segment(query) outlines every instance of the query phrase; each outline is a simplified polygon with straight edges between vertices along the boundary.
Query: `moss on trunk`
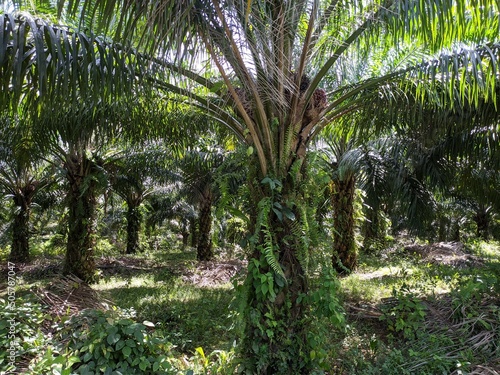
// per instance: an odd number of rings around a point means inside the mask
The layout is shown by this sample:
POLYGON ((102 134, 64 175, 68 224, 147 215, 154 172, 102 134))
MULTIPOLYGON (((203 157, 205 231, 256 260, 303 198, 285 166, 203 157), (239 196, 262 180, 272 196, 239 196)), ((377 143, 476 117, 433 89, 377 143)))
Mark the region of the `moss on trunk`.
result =
POLYGON ((332 181, 330 186, 331 192, 331 198, 333 209, 333 223, 334 227, 332 264, 334 269, 340 274, 348 274, 356 268, 357 264, 357 248, 355 238, 354 205, 355 193, 355 178, 353 174, 342 180, 332 181))
POLYGON ((93 181, 91 174, 93 170, 92 162, 84 157, 79 158, 75 156, 66 162, 67 176, 70 187, 68 196, 69 218, 68 239, 65 260, 63 270, 63 274, 73 274, 88 283, 95 281, 96 275, 96 267, 94 258, 95 236, 96 212, 95 181, 93 181))

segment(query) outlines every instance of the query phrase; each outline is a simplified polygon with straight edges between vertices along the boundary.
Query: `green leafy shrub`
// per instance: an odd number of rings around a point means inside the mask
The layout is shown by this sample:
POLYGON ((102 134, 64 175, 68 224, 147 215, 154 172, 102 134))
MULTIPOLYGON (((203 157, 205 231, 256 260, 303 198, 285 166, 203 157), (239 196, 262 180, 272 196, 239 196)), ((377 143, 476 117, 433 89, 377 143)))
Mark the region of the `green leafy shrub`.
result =
POLYGON ((189 369, 184 373, 187 375, 207 375, 211 374, 224 375, 231 375, 235 373, 237 364, 235 360, 235 356, 234 347, 231 351, 217 350, 207 355, 206 355, 202 347, 197 347, 194 356, 189 359, 189 369))
POLYGON ((392 296, 396 303, 392 305, 382 307, 383 314, 381 315, 380 319, 386 321, 388 325, 388 329, 393 332, 402 333, 405 338, 410 339, 415 338, 418 331, 421 327, 426 315, 425 306, 421 300, 412 292, 407 284, 403 283, 399 290, 393 287, 392 296))
POLYGON ((22 358, 35 358, 44 348, 47 343, 47 339, 44 333, 40 329, 45 320, 49 318, 45 313, 44 308, 30 295, 21 296, 17 295, 15 300, 0 299, 0 348, 9 350, 0 350, 0 373, 8 372, 13 370, 12 366, 9 366, 9 356, 11 349, 15 351, 16 363, 22 358))
POLYGON ((452 292, 453 317, 457 319, 470 318, 479 316, 484 308, 482 305, 485 303, 485 296, 492 295, 495 293, 494 289, 497 284, 498 279, 494 276, 483 275, 482 277, 478 276, 471 278, 464 278, 460 280, 456 288, 452 292))
POLYGON ((76 374, 89 375, 97 373, 108 374, 149 374, 168 373, 172 366, 169 361, 169 356, 172 345, 165 340, 160 331, 154 331, 154 323, 148 322, 139 323, 129 318, 125 318, 115 311, 107 312, 88 309, 69 320, 61 333, 63 339, 69 339, 68 347, 74 354, 80 358, 80 363, 76 369, 76 374))
POLYGON ((329 365, 327 361, 329 352, 326 350, 329 346, 327 341, 328 331, 335 330, 342 331, 345 327, 345 312, 339 299, 339 294, 340 284, 333 270, 330 266, 324 266, 322 271, 312 292, 305 298, 309 299, 308 303, 315 318, 311 320, 311 325, 308 336, 308 341, 311 349, 309 355, 312 362, 320 368, 327 369, 329 365))
POLYGON ((58 354, 58 351, 53 348, 54 347, 49 346, 42 357, 37 361, 32 363, 29 367, 30 371, 30 375, 71 375, 75 374, 72 370, 72 365, 81 361, 79 358, 66 351, 62 354, 58 354))

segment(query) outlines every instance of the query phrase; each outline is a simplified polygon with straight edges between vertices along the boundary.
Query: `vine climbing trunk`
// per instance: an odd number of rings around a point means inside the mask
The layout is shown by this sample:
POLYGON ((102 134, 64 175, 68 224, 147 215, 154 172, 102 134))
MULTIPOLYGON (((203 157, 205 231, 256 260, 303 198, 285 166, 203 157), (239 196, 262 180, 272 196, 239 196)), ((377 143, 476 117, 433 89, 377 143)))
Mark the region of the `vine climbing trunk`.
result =
POLYGON ((69 222, 67 246, 63 271, 64 274, 73 274, 88 283, 95 281, 96 275, 96 267, 94 258, 95 236, 96 212, 95 182, 92 175, 94 171, 93 163, 84 156, 74 155, 68 157, 65 165, 69 184, 68 204, 69 210, 69 222))
POLYGON ((244 286, 246 290, 246 306, 243 313, 245 326, 242 345, 243 357, 248 359, 247 370, 255 374, 289 374, 293 373, 308 374, 311 368, 308 334, 307 304, 308 286, 304 256, 308 249, 300 235, 307 235, 301 231, 301 217, 298 209, 300 197, 291 181, 279 181, 267 177, 261 181, 267 181, 266 186, 250 181, 251 196, 256 204, 251 211, 256 214, 251 216, 254 235, 251 240, 253 250, 249 260, 248 274, 244 286))
POLYGON ((29 262, 30 258, 29 245, 29 227, 32 201, 36 191, 37 183, 35 182, 31 182, 24 186, 19 188, 14 196, 14 201, 15 205, 18 209, 14 219, 13 228, 13 234, 10 254, 9 255, 9 261, 16 263, 24 263, 29 262))
POLYGON ((214 259, 214 254, 212 244, 211 234, 212 220, 212 193, 208 190, 206 190, 200 203, 200 208, 198 222, 198 231, 197 254, 197 259, 200 261, 208 261, 214 259))
POLYGON ((357 248, 355 238, 354 205, 355 195, 355 175, 349 175, 342 179, 335 180, 330 183, 331 194, 331 198, 333 209, 333 227, 334 225, 332 263, 334 269, 340 274, 348 274, 356 268, 357 264, 357 248))
POLYGON ((127 219, 127 243, 126 254, 133 254, 137 253, 140 247, 140 230, 141 226, 142 218, 139 208, 141 201, 137 199, 128 199, 127 202, 127 206, 128 208, 126 217, 127 219))

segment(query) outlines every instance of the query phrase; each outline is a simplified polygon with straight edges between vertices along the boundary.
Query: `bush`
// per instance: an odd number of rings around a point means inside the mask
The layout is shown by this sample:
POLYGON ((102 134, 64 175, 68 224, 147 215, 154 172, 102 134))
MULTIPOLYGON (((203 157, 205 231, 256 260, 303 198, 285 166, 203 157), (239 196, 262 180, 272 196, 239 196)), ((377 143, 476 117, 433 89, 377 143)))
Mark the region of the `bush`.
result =
POLYGON ((392 295, 396 302, 393 306, 383 307, 383 313, 379 319, 383 320, 387 322, 389 331, 398 333, 402 333, 404 338, 411 339, 416 337, 416 334, 421 327, 426 315, 425 306, 421 300, 412 292, 406 283, 403 283, 400 289, 393 288, 392 295))
POLYGON ((129 318, 121 316, 115 311, 105 312, 89 309, 70 319, 60 333, 62 340, 69 340, 68 349, 75 355, 79 357, 80 362, 75 370, 77 374, 88 375, 97 373, 110 374, 152 374, 165 373, 173 369, 169 361, 169 356, 172 346, 164 338, 161 332, 154 330, 154 323, 148 322, 138 323, 129 318))
POLYGON ((36 357, 42 351, 44 351, 47 341, 46 335, 40 330, 42 323, 47 319, 43 307, 29 295, 23 296, 17 295, 15 301, 8 301, 5 299, 0 299, 0 346, 2 349, 0 352, 0 373, 16 370, 10 363, 18 363, 23 358, 27 359, 36 357), (11 351, 15 351, 15 361, 11 361, 9 358, 11 351))

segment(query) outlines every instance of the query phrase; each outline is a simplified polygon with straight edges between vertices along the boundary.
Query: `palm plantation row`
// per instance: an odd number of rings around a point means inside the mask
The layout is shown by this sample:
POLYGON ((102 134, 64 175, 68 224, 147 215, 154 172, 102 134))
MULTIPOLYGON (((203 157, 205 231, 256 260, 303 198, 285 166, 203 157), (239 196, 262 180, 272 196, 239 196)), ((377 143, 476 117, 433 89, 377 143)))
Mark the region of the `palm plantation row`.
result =
POLYGON ((313 250, 325 217, 332 216, 334 244, 332 266, 342 274, 356 267, 355 216, 356 184, 363 189, 369 208, 364 229, 366 243, 384 234, 383 218, 396 213, 404 218, 402 227, 427 228, 434 219, 441 219, 440 237, 446 236, 447 202, 460 200, 475 204, 478 234, 488 235, 489 207, 498 207, 498 145, 497 97, 499 56, 497 4, 492 2, 440 1, 414 2, 270 1, 182 2, 165 0, 140 3, 89 1, 70 1, 62 14, 68 24, 80 25, 81 30, 52 25, 28 16, 2 16, 0 48, 2 124, 14 156, 11 176, 6 172, 3 179, 13 186, 12 174, 23 181, 19 207, 29 207, 33 191, 45 184, 35 177, 34 149, 53 165, 63 169, 67 183, 68 231, 65 270, 91 282, 94 272, 92 252, 96 205, 104 171, 111 171, 109 182, 128 205, 129 251, 134 251, 140 214, 137 208, 149 192, 145 182, 173 184, 168 167, 159 172, 157 168, 177 154, 185 182, 199 198, 199 259, 210 259, 210 209, 217 195, 211 185, 219 185, 220 200, 232 215, 240 215, 247 224, 248 275, 244 285, 245 304, 241 316, 246 328, 240 354, 249 373, 307 373, 316 369, 318 359, 308 354, 324 344, 306 334, 315 320, 309 313, 318 302, 310 297, 308 255, 313 250), (217 136, 239 146, 193 144, 192 139, 217 126, 229 129, 231 135, 217 136), (205 168, 222 171, 224 148, 242 149, 243 157, 215 179, 205 168), (122 149, 126 143, 152 151, 108 155, 122 149), (232 201, 243 178, 247 200, 232 201))

